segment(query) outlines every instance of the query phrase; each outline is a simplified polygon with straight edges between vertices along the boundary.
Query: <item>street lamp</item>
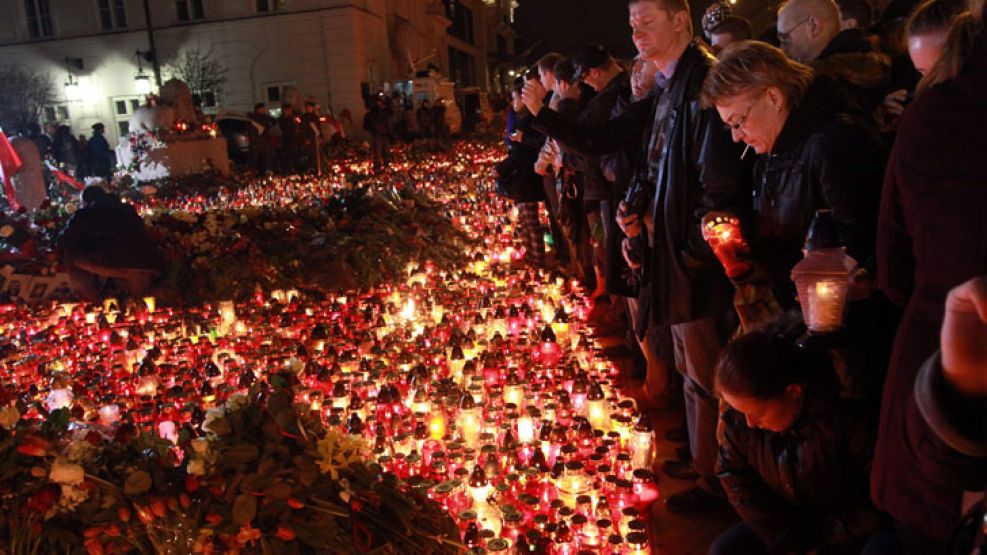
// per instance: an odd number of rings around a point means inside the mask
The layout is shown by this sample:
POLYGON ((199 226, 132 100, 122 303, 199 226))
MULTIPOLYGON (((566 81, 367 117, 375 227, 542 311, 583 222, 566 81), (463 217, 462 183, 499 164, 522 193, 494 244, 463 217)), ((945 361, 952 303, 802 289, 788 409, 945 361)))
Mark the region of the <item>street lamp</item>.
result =
POLYGON ((851 281, 857 262, 846 254, 840 242, 837 227, 830 210, 818 210, 810 226, 803 251, 805 257, 792 270, 791 276, 796 285, 805 323, 808 328, 808 335, 801 342, 830 338, 839 332, 843 327, 851 281))
POLYGON ((66 99, 70 101, 81 100, 81 89, 79 81, 73 74, 72 69, 74 67, 78 70, 82 70, 84 66, 82 58, 77 58, 65 57, 68 76, 64 84, 66 99))
POLYGON ((152 91, 150 76, 143 70, 143 60, 152 60, 155 55, 153 51, 145 51, 137 50, 135 54, 138 62, 138 73, 134 76, 136 92, 140 95, 146 95, 152 91))

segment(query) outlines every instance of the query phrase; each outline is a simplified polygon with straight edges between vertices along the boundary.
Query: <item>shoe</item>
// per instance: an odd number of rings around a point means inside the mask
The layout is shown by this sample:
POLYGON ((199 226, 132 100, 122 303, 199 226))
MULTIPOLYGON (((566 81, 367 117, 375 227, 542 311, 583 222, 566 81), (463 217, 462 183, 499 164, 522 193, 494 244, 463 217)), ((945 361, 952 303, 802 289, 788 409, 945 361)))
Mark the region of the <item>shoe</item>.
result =
POLYGON ((678 447, 675 451, 677 458, 682 461, 691 463, 692 457, 691 450, 688 445, 678 447))
POLYGON ((669 441, 676 442, 684 442, 688 441, 688 434, 687 430, 685 426, 679 426, 674 428, 669 429, 664 435, 665 439, 669 441))
POLYGON ((726 499, 712 494, 697 486, 670 496, 665 499, 666 507, 672 512, 678 514, 699 514, 712 512, 723 508, 727 503, 726 499))
POLYGON ((662 464, 662 472, 671 477, 684 480, 695 480, 699 478, 699 473, 692 467, 691 462, 687 462, 679 460, 669 460, 662 464))

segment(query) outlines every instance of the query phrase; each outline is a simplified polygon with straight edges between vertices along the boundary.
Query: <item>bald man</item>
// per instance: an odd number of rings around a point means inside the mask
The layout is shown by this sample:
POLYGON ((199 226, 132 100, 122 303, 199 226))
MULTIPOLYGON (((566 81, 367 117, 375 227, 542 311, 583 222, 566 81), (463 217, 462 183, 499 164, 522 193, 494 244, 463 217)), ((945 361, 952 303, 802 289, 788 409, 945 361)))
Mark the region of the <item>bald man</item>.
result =
POLYGON ((791 0, 782 6, 779 12, 777 27, 779 40, 782 48, 791 58, 811 66, 818 75, 828 75, 840 81, 861 108, 867 113, 871 113, 889 91, 891 66, 889 57, 876 51, 864 30, 857 28, 841 29, 840 11, 834 0, 791 0))
POLYGON ((791 58, 803 63, 808 63, 818 58, 830 43, 840 32, 840 12, 834 0, 791 0, 780 8, 777 24, 778 35, 781 47, 791 58))

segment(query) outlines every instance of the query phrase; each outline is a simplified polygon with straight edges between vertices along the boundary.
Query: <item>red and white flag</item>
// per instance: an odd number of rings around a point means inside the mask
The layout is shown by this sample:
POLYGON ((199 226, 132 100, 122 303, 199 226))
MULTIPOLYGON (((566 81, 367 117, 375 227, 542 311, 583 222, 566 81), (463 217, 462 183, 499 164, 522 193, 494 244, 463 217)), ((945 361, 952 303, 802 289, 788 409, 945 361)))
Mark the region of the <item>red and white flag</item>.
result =
POLYGON ((2 130, 0 130, 0 178, 3 182, 3 187, 8 203, 13 210, 18 210, 21 206, 17 199, 13 186, 12 177, 22 167, 22 161, 2 130))

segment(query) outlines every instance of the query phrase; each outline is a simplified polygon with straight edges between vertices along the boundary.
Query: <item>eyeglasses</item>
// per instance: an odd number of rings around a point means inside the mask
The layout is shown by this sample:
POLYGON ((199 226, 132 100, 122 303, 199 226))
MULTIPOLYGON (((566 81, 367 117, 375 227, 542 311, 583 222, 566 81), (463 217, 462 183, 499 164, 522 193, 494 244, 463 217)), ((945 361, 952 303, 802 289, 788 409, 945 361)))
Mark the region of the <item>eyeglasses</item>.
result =
POLYGON ((802 21, 791 28, 787 31, 783 32, 778 32, 777 36, 780 42, 786 43, 791 40, 791 35, 797 28, 810 21, 811 18, 807 18, 802 21))
POLYGON ((741 117, 737 121, 733 123, 729 123, 725 122, 724 127, 727 131, 731 133, 741 131, 746 122, 753 107, 760 99, 758 96, 758 99, 752 102, 741 117))

